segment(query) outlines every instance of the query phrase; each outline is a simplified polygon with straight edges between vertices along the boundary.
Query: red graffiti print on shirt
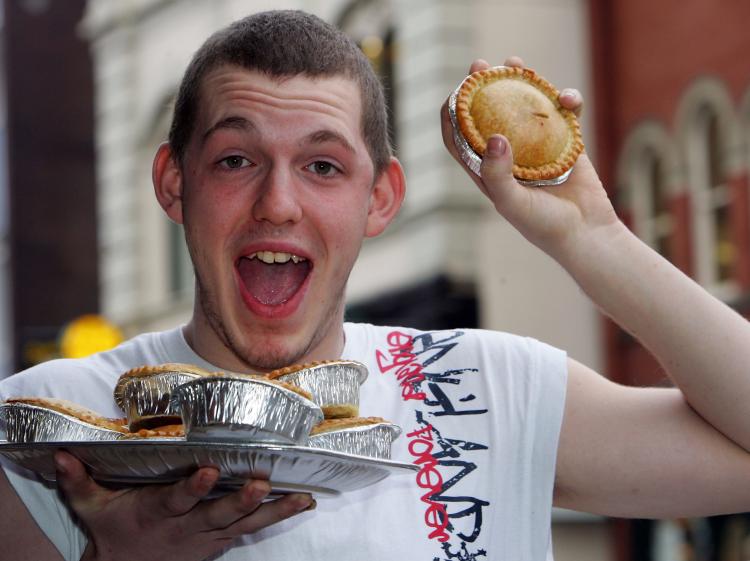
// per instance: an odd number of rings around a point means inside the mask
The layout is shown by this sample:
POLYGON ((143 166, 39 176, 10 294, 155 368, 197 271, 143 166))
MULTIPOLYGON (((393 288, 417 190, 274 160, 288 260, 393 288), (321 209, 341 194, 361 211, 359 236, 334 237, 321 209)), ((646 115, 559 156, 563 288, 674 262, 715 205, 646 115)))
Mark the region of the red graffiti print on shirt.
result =
POLYGON ((396 368, 394 374, 399 381, 403 400, 416 400, 423 401, 427 395, 423 392, 418 390, 414 387, 425 379, 422 369, 422 365, 418 362, 416 356, 413 352, 413 338, 407 334, 397 331, 392 331, 387 337, 389 347, 386 354, 380 350, 376 350, 376 359, 381 373, 386 373, 396 368))
POLYGON ((442 359, 458 348, 463 331, 423 332, 415 336, 394 329, 386 335, 386 348, 375 349, 376 364, 381 374, 392 376, 399 386, 403 405, 414 408, 416 428, 406 435, 408 452, 418 470, 415 480, 419 493, 420 511, 423 507, 423 521, 427 529, 426 538, 439 545, 442 555, 432 557, 432 561, 477 561, 481 557, 487 557, 487 551, 477 543, 481 533, 484 509, 490 505, 489 501, 476 497, 472 490, 472 484, 463 485, 480 466, 470 457, 488 449, 485 444, 469 440, 456 430, 459 426, 453 419, 487 414, 488 410, 473 392, 464 392, 462 384, 464 377, 478 375, 479 370, 470 366, 445 368, 442 359), (467 408, 466 404, 475 402, 476 406, 467 408))
POLYGON ((417 486, 428 491, 420 499, 428 505, 424 515, 425 524, 433 530, 428 537, 445 543, 450 537, 446 530, 449 520, 445 505, 433 500, 432 496, 440 494, 443 484, 443 478, 437 468, 438 462, 432 454, 434 445, 432 431, 432 427, 429 425, 423 428, 410 432, 406 437, 410 439, 408 447, 409 453, 415 458, 413 463, 421 467, 416 477, 417 486))

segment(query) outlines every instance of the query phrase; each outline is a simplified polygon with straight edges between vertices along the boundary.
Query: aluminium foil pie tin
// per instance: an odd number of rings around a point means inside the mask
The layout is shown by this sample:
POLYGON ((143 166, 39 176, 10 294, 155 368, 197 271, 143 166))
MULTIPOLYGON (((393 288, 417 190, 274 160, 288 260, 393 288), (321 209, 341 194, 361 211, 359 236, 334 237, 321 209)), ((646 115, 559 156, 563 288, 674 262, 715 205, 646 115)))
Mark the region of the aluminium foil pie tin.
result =
POLYGON ((92 424, 58 411, 35 405, 23 403, 2 403, 0 407, 0 432, 4 433, 4 438, 10 442, 21 443, 120 440, 125 434, 110 429, 92 424))
POLYGON ((365 365, 356 361, 340 360, 311 365, 285 374, 277 375, 276 379, 295 385, 311 393, 315 402, 320 406, 327 418, 358 415, 360 385, 364 383, 368 375, 368 371, 365 365))
MULTIPOLYGON (((456 103, 458 94, 466 79, 464 79, 452 93, 449 98, 448 103, 448 111, 452 126, 454 143, 461 159, 474 174, 481 178, 481 169, 482 157, 477 153, 473 149, 461 132, 456 115, 456 103)), ((539 187, 559 185, 565 182, 568 178, 573 169, 572 167, 560 176, 555 178, 539 180, 528 180, 516 178, 517 182, 522 185, 532 187, 539 187)), ((499 68, 505 68, 501 66, 499 68)))
POLYGON ((391 423, 379 423, 345 428, 309 436, 308 447, 330 450, 354 455, 385 459, 391 459, 391 450, 393 441, 397 439, 401 433, 401 428, 391 423))
POLYGON ((187 441, 202 442, 258 442, 302 445, 306 443, 312 427, 323 419, 323 413, 316 404, 296 393, 270 381, 259 379, 231 377, 204 377, 185 383, 176 388, 173 393, 182 417, 187 441))
POLYGON ((173 390, 180 385, 200 377, 199 375, 187 372, 174 371, 157 373, 149 376, 133 377, 124 382, 120 393, 121 399, 118 400, 128 419, 129 427, 133 430, 149 425, 149 421, 159 421, 159 424, 169 423, 180 418, 180 412, 177 405, 173 403, 171 398, 173 390))

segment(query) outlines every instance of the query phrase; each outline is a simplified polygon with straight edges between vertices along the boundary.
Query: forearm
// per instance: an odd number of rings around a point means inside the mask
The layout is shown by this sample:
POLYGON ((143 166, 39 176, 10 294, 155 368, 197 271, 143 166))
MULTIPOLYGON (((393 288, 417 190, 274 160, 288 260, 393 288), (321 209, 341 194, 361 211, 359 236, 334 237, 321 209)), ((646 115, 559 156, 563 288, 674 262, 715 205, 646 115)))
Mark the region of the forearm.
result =
POLYGON ((0 542, 6 546, 0 550, 0 561, 24 559, 31 559, 39 561, 63 561, 63 557, 39 527, 14 489, 6 476, 4 469, 0 468, 0 504, 3 510, 3 514, 0 518, 0 542))
POLYGON ((750 324, 726 305, 715 298, 633 235, 625 226, 618 222, 601 228, 561 253, 558 259, 593 301, 617 323, 637 338, 660 362, 669 376, 682 391, 693 408, 711 424, 745 449, 750 451, 750 427, 745 410, 750 397, 750 324))

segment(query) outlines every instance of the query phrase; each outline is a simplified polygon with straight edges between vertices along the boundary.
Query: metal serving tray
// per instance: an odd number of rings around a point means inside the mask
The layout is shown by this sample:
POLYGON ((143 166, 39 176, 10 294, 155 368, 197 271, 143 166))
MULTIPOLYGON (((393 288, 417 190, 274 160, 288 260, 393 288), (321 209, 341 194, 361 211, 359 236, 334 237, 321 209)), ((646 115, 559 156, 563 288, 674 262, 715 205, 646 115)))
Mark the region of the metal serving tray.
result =
POLYGON ((319 497, 331 497, 371 485, 391 475, 414 473, 419 468, 411 464, 300 446, 257 443, 213 443, 147 439, 92 442, 64 442, 16 443, 0 442, 0 455, 52 481, 56 480, 53 456, 56 450, 63 449, 75 456, 88 466, 91 476, 100 483, 120 485, 165 484, 184 478, 199 467, 215 466, 221 473, 216 492, 228 492, 239 487, 249 478, 268 479, 272 486, 272 493, 309 492, 319 497))

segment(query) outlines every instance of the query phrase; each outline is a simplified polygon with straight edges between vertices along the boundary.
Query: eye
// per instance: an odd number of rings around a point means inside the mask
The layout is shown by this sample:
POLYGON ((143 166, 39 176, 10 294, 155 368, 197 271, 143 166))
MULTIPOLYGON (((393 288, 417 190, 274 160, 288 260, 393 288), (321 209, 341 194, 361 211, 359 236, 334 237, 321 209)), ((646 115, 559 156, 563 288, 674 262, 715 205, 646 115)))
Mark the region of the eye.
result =
POLYGON ((224 168, 231 169, 239 169, 251 165, 251 163, 248 159, 241 156, 236 155, 232 155, 227 157, 220 160, 219 165, 224 168))
POLYGON ((332 177, 340 173, 340 170, 333 164, 327 161, 320 160, 312 163, 307 166, 306 165, 306 169, 320 176, 325 177, 332 177))

